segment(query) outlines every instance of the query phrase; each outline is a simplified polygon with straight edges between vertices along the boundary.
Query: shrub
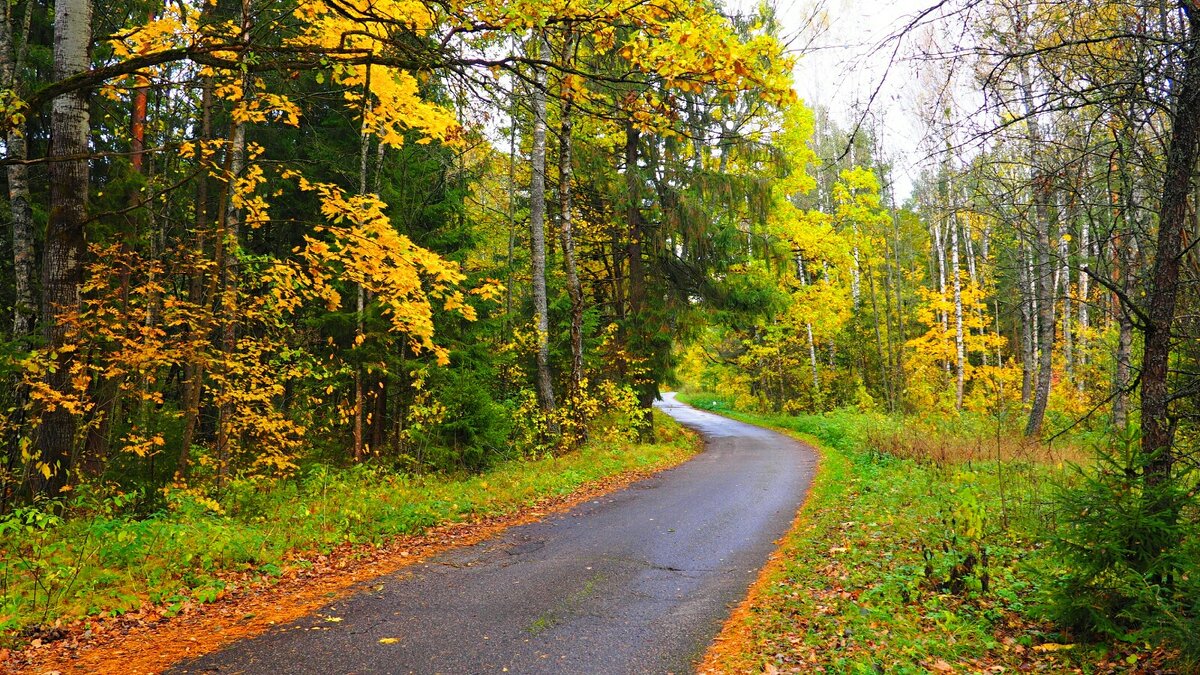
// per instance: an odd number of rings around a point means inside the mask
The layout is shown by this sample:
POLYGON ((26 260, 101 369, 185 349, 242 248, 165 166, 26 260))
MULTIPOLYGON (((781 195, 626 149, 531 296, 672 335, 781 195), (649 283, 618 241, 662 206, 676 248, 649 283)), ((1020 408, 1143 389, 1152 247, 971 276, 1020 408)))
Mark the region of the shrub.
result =
POLYGON ((1050 586, 1046 606, 1050 618, 1083 632, 1125 639, 1166 640, 1191 653, 1192 659, 1200 656, 1194 637, 1200 634, 1200 570, 1195 472, 1184 467, 1169 479, 1153 485, 1144 481, 1144 458, 1135 434, 1127 434, 1112 448, 1097 447, 1097 462, 1091 470, 1076 467, 1074 480, 1059 487, 1056 496, 1060 522, 1051 540, 1060 562, 1050 586))

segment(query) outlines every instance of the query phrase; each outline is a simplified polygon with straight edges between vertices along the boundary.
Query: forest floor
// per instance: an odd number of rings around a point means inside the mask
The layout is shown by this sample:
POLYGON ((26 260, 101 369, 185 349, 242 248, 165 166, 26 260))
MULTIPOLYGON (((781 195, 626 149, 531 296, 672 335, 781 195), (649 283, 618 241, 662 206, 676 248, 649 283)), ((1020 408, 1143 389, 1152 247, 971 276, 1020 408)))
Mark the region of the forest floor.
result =
POLYGON ((344 481, 332 476, 316 494, 302 489, 282 496, 272 520, 235 513, 177 513, 147 520, 92 515, 23 538, 24 551, 6 543, 0 561, 4 569, 4 604, 0 616, 10 628, 0 633, 0 672, 150 673, 296 619, 354 591, 357 586, 445 552, 492 538, 505 530, 543 519, 623 488, 692 457, 701 448, 699 439, 664 417, 659 419, 659 443, 636 445, 601 440, 561 457, 506 462, 479 476, 434 478, 400 486, 357 473, 344 481), (421 511, 422 519, 352 518, 345 514, 369 502, 421 511), (54 576, 75 583, 42 581, 21 595, 23 575, 70 565, 54 576), (253 543, 257 558, 240 549, 229 555, 227 531, 236 531, 253 543), (164 549, 178 538, 180 546, 191 546, 188 556, 165 554, 164 549), (308 534, 298 533, 292 512, 307 514, 308 534), (127 556, 112 555, 118 542, 137 551, 127 556), (34 609, 51 615, 41 623, 29 622, 34 609), (180 530, 195 534, 184 539, 173 535, 180 530), (93 536, 102 527, 107 536, 93 536))
POLYGON ((777 552, 705 656, 701 673, 760 673, 1184 673, 1167 650, 1140 642, 1095 643, 1080 639, 1037 617, 1042 590, 1053 563, 1036 534, 1055 475, 1075 451, 1001 447, 998 461, 987 444, 907 430, 846 410, 818 416, 760 415, 733 411, 720 396, 680 396, 689 403, 747 422, 767 426, 813 444, 821 451, 821 466, 810 497, 777 552))

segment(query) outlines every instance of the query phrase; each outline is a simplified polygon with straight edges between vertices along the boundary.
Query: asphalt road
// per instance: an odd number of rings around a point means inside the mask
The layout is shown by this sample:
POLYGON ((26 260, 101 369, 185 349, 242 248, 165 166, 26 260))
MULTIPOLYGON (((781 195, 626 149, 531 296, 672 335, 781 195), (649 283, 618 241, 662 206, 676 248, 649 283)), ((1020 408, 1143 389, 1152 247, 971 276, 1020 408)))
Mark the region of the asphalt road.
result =
POLYGON ((782 435, 683 406, 669 393, 659 407, 682 423, 702 433, 707 450, 686 463, 622 490, 534 524, 513 528, 492 540, 445 554, 368 584, 357 594, 337 602, 314 615, 175 668, 179 673, 676 673, 689 672, 774 549, 774 541, 785 533, 811 482, 816 457, 810 449, 782 435))

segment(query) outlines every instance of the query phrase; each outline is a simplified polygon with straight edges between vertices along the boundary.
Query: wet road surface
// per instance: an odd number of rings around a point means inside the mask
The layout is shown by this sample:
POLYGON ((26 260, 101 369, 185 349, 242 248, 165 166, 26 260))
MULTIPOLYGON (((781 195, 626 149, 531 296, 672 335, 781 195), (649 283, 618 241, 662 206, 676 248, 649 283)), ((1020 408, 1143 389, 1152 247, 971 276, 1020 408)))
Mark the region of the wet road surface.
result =
POLYGON ((310 616, 175 668, 177 673, 688 673, 750 585, 791 522, 809 486, 817 458, 810 449, 783 435, 684 406, 667 393, 659 408, 705 437, 706 449, 694 459, 620 491, 533 524, 512 528, 492 540, 447 553, 364 585, 360 593, 338 601, 310 616))

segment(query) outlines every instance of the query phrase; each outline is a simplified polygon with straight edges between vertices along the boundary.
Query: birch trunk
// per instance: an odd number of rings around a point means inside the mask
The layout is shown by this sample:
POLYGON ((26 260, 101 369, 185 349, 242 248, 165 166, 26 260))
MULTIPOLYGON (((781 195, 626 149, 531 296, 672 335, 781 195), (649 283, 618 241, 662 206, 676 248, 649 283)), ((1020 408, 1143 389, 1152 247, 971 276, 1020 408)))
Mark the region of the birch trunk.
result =
POLYGON ((1022 63, 1019 74, 1027 128, 1028 155, 1033 172, 1031 178, 1031 194, 1033 203, 1035 239, 1034 243, 1034 268, 1031 281, 1036 285, 1037 314, 1037 374, 1033 402, 1025 432, 1026 437, 1040 434, 1050 392, 1055 331, 1055 293, 1054 272, 1050 258, 1050 223, 1049 202, 1051 198, 1052 180, 1039 166, 1042 138, 1034 100, 1032 85, 1027 65, 1022 63))
MULTIPOLYGON (((220 225, 217 236, 218 260, 220 291, 218 298, 217 315, 222 326, 221 339, 222 363, 231 358, 236 346, 237 336, 237 272, 236 265, 237 251, 240 245, 239 227, 239 215, 232 203, 234 183, 244 170, 245 148, 245 124, 235 122, 230 138, 230 152, 227 167, 228 180, 221 210, 220 225)), ((219 490, 222 486, 231 449, 232 406, 226 395, 218 410, 216 483, 219 490)))
MULTIPOLYGON (((876 343, 877 356, 880 362, 880 375, 890 410, 894 409, 893 393, 891 373, 890 348, 885 350, 885 346, 880 321, 874 276, 874 269, 868 265, 865 271, 867 278, 870 297, 876 343)), ((781 398, 782 394, 783 379, 781 374, 780 378, 781 398)))
MULTIPOLYGON (((564 268, 571 307, 570 335, 571 351, 571 361, 568 399, 578 399, 583 379, 583 353, 582 334, 583 312, 583 294, 576 263, 572 214, 572 180, 573 176, 572 157, 572 104, 570 98, 564 98, 562 110, 560 132, 559 167, 560 234, 562 240, 564 268)), ((574 39, 569 33, 564 42, 564 61, 570 63, 573 59, 574 39)))
POLYGON ((965 371, 965 353, 962 296, 958 229, 956 216, 950 224, 951 248, 951 271, 955 317, 955 336, 956 358, 955 370, 956 384, 956 409, 961 410, 963 406, 965 371))
MULTIPOLYGON (((1087 346, 1088 332, 1090 328, 1090 276, 1086 274, 1078 274, 1078 304, 1079 311, 1078 316, 1079 330, 1077 336, 1078 358, 1080 365, 1086 365, 1088 361, 1087 346)), ((1080 253, 1083 265, 1090 265, 1093 254, 1090 233, 1090 224, 1083 222, 1080 229, 1080 253)), ((1082 392, 1084 381, 1080 378, 1077 384, 1082 392)))
POLYGON ((35 251, 34 246, 34 234, 27 166, 21 162, 27 159, 27 148, 24 136, 14 130, 6 135, 7 159, 17 162, 7 166, 7 174, 10 212, 12 220, 13 264, 14 282, 13 339, 24 343, 33 332, 36 322, 36 304, 33 288, 35 251))
MULTIPOLYGON (((814 337, 812 322, 806 319, 805 324, 807 335, 809 354, 812 376, 814 402, 819 400, 820 392, 820 384, 818 360, 814 337)), ((797 257, 797 270, 802 286, 808 286, 808 280, 802 257, 797 257)))
POLYGON ((1034 398, 1025 432, 1025 436, 1036 436, 1040 433, 1049 398, 1052 374, 1052 362, 1056 328, 1054 298, 1055 294, 1054 281, 1050 257, 1049 216, 1046 201, 1049 177, 1039 176, 1040 183, 1035 186, 1035 190, 1040 193, 1036 207, 1038 224, 1034 278, 1037 290, 1037 374, 1034 398))
MULTIPOLYGON (((27 166, 23 163, 27 158, 27 144, 21 129, 13 128, 6 135, 6 159, 12 162, 6 167, 10 213, 12 220, 13 267, 14 279, 13 338, 18 344, 25 343, 33 332, 36 321, 36 302, 34 295, 35 256, 33 222, 27 166)), ((34 3, 27 1, 21 27, 16 26, 11 15, 12 5, 5 3, 0 8, 0 87, 20 93, 24 88, 18 79, 23 69, 28 47, 28 37, 34 3)))
MULTIPOLYGON (((937 218, 931 225, 931 233, 933 246, 939 294, 944 297, 946 290, 946 264, 944 250, 944 239, 941 218, 937 218)), ((939 311, 939 318, 943 330, 948 330, 948 318, 945 312, 939 311)))
POLYGON ((861 269, 860 252, 858 244, 859 234, 857 223, 852 223, 852 234, 853 238, 852 255, 853 265, 851 269, 851 283, 852 305, 856 310, 860 306, 861 298, 861 269))
MULTIPOLYGON (((1136 202, 1129 153, 1133 146, 1133 139, 1127 137, 1119 145, 1117 156, 1119 178, 1121 182, 1122 208, 1118 208, 1122 220, 1125 234, 1115 234, 1112 239, 1112 259, 1115 281, 1125 296, 1129 298, 1133 282, 1133 269, 1140 261, 1141 255, 1136 234, 1140 229, 1140 219, 1136 217, 1136 202)), ((1116 318, 1118 334, 1113 389, 1112 415, 1114 424, 1118 429, 1125 430, 1128 421, 1129 395, 1131 387, 1133 324, 1130 314, 1131 308, 1124 307, 1118 293, 1112 293, 1110 298, 1111 316, 1116 318)))
MULTIPOLYGON (((1127 425, 1128 417, 1128 402, 1131 379, 1131 364, 1133 329, 1133 324, 1127 310, 1118 307, 1118 340, 1115 358, 1116 362, 1113 386, 1113 425, 1120 430, 1124 430, 1127 425)), ((1129 291, 1129 284, 1126 282, 1124 290, 1129 291)))
POLYGON ((535 72, 535 80, 532 93, 533 116, 530 201, 531 253, 534 315, 537 338, 536 362, 537 366, 537 390, 540 407, 547 415, 555 410, 555 400, 549 362, 548 329, 548 305, 546 280, 545 193, 546 143, 547 122, 546 117, 546 75, 543 68, 538 67, 535 72))
MULTIPOLYGON (((895 311, 897 332, 894 362, 895 371, 894 388, 897 393, 897 400, 906 388, 906 376, 904 370, 904 345, 907 335, 904 319, 905 315, 903 288, 904 275, 901 267, 900 252, 899 248, 902 241, 900 230, 899 213, 896 204, 894 190, 889 190, 889 197, 893 235, 893 243, 892 248, 893 262, 891 274, 893 291, 895 295, 895 311)), ((889 331, 889 342, 892 342, 892 336, 889 331)))
MULTIPOLYGON (((624 152, 625 168, 625 183, 628 201, 626 211, 628 272, 627 286, 629 317, 633 327, 632 336, 634 343, 649 343, 646 327, 648 320, 646 313, 646 272, 643 254, 645 232, 641 208, 642 181, 638 167, 641 137, 640 131, 630 121, 624 126, 626 135, 624 152)), ((641 437, 643 441, 652 441, 654 437, 653 418, 649 412, 657 392, 657 382, 648 382, 638 386, 639 407, 646 411, 647 425, 643 427, 641 437)))
MULTIPOLYGON (((237 254, 240 249, 240 213, 235 204, 235 186, 245 167, 246 139, 246 124, 232 120, 226 165, 226 181, 221 203, 219 223, 216 243, 220 292, 217 296, 217 316, 222 326, 221 339, 222 362, 227 364, 235 350, 237 340, 238 286, 237 254)), ((225 400, 218 407, 216 484, 218 489, 222 488, 231 449, 232 406, 226 391, 225 400)), ((253 22, 251 0, 243 0, 240 38, 243 47, 239 60, 247 56, 253 22)), ((244 95, 247 100, 253 95, 253 80, 248 76, 243 78, 244 95)))
MULTIPOLYGON (((90 128, 88 94, 82 89, 54 98, 50 118, 51 147, 49 155, 50 211, 46 231, 42 275, 42 312, 46 346, 57 353, 56 368, 45 378, 51 389, 65 393, 70 387, 75 356, 73 351, 63 350, 68 338, 67 318, 79 309, 84 257, 86 253, 85 224, 87 220, 89 183, 88 140, 90 128)), ((60 81, 89 68, 88 48, 91 35, 91 5, 89 0, 59 0, 54 7, 54 79, 60 81)), ((67 482, 72 466, 76 424, 70 413, 61 407, 43 417, 37 436, 41 459, 53 472, 49 479, 34 486, 40 491, 55 496, 67 482)))
MULTIPOLYGON (((1073 374, 1074 358, 1074 351, 1072 323, 1073 317, 1073 300, 1071 290, 1071 279, 1069 263, 1069 245, 1063 231, 1059 232, 1058 254, 1060 259, 1055 294, 1058 295, 1061 289, 1061 297, 1063 305, 1062 328, 1064 355, 1067 376, 1073 374)), ((1064 224, 1063 230, 1067 229, 1064 224)))
MULTIPOLYGON (((354 377, 354 394, 355 400, 352 437, 353 445, 353 458, 355 462, 361 462, 365 454, 364 439, 364 373, 361 365, 356 365, 354 377)), ((370 146, 370 135, 365 124, 370 110, 370 68, 368 68, 363 94, 363 118, 360 133, 359 178, 359 195, 367 194, 368 172, 368 161, 370 146)), ((355 349, 365 340, 364 325, 365 291, 360 282, 356 287, 356 322, 355 349)))
POLYGON ((1022 403, 1028 403, 1032 396, 1036 357, 1035 334, 1036 314, 1029 272, 1030 267, 1027 261, 1029 251, 1023 241, 1018 246, 1018 263, 1017 267, 1020 303, 1022 366, 1022 403))
POLYGON ((966 223, 962 226, 962 238, 964 251, 967 265, 968 277, 972 284, 978 285, 979 282, 975 248, 969 218, 966 223))

